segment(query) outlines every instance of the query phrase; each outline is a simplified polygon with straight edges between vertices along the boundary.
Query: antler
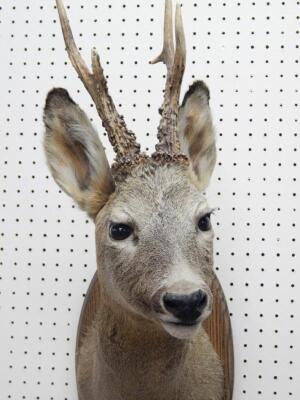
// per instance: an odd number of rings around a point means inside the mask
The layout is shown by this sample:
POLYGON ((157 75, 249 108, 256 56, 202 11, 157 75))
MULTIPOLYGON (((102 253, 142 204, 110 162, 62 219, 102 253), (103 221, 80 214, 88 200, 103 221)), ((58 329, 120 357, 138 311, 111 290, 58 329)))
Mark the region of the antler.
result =
POLYGON ((92 73, 89 69, 81 56, 79 51, 75 43, 74 39, 62 0, 56 0, 56 3, 59 15, 66 48, 71 62, 87 90, 91 96, 96 106, 98 113, 102 120, 102 123, 108 135, 110 141, 117 155, 117 159, 138 155, 140 151, 140 146, 136 141, 134 133, 128 130, 124 121, 123 117, 118 114, 112 99, 108 92, 107 84, 100 61, 99 55, 93 47, 92 52, 92 73))
POLYGON ((179 152, 180 146, 177 131, 177 124, 180 92, 182 80, 185 68, 186 55, 185 40, 180 4, 177 1, 176 8, 175 23, 176 45, 176 50, 174 55, 173 33, 172 28, 173 24, 172 19, 172 0, 165 0, 165 6, 164 29, 164 42, 161 54, 151 62, 153 64, 159 62, 165 63, 167 68, 167 76, 163 103, 160 109, 161 119, 158 129, 158 138, 159 142, 156 146, 156 153, 165 152, 172 155, 179 152))

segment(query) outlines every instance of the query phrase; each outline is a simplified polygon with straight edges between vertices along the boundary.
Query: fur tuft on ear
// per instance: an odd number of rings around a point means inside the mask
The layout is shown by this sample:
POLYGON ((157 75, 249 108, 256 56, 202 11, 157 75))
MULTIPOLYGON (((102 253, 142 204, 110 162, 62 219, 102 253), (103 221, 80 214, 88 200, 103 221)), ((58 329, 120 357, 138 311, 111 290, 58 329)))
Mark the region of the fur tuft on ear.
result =
POLYGON ((181 145, 182 152, 188 156, 191 162, 194 171, 200 183, 203 188, 207 187, 216 162, 216 156, 215 135, 209 103, 210 96, 208 86, 202 81, 195 81, 186 93, 179 111, 178 128, 178 133, 181 145))
POLYGON ((46 129, 44 139, 44 145, 47 161, 53 176, 58 185, 76 201, 91 217, 95 217, 98 212, 106 202, 109 196, 114 190, 114 185, 109 165, 104 150, 97 133, 91 124, 87 116, 73 100, 65 89, 59 88, 55 88, 48 93, 44 110, 44 122, 46 129))

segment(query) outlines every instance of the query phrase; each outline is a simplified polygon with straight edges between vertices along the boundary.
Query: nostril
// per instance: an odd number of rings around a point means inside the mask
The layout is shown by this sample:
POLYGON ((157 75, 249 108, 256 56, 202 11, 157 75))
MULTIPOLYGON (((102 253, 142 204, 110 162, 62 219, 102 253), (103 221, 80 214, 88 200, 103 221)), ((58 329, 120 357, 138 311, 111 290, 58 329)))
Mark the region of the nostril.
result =
POLYGON ((206 293, 201 290, 197 291, 187 295, 185 294, 166 293, 163 298, 164 307, 171 313, 176 317, 182 320, 188 322, 195 321, 202 313, 208 302, 208 297, 206 293))
POLYGON ((182 296, 170 293, 166 293, 163 298, 164 305, 166 309, 172 313, 174 311, 182 307, 182 296))
POLYGON ((198 292, 193 293, 192 297, 193 296, 195 296, 194 300, 197 307, 202 309, 207 305, 208 297, 206 293, 200 290, 196 291, 198 292))

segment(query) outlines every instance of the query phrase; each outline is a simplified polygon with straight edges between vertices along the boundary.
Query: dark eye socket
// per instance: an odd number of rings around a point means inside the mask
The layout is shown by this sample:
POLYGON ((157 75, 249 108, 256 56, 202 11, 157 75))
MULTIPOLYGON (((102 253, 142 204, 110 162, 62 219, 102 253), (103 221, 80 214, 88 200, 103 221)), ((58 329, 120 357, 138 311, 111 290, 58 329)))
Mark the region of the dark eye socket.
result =
POLYGON ((132 233, 133 232, 133 228, 125 224, 111 224, 110 227, 110 235, 112 239, 117 240, 124 240, 129 237, 132 233))
POLYGON ((199 219, 198 224, 198 228, 202 231, 206 231, 210 230, 211 227, 210 214, 206 214, 199 219))

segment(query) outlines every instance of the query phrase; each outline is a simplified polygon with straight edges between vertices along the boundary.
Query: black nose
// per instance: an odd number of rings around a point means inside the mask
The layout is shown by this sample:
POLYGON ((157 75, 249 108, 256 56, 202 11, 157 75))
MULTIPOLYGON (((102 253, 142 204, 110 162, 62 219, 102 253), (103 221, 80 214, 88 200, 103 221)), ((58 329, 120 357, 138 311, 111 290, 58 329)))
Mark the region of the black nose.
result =
POLYGON ((207 294, 200 290, 199 290, 190 294, 184 294, 166 293, 163 298, 164 305, 167 310, 184 323, 189 324, 194 323, 196 319, 200 316, 204 309, 207 304, 207 294))

